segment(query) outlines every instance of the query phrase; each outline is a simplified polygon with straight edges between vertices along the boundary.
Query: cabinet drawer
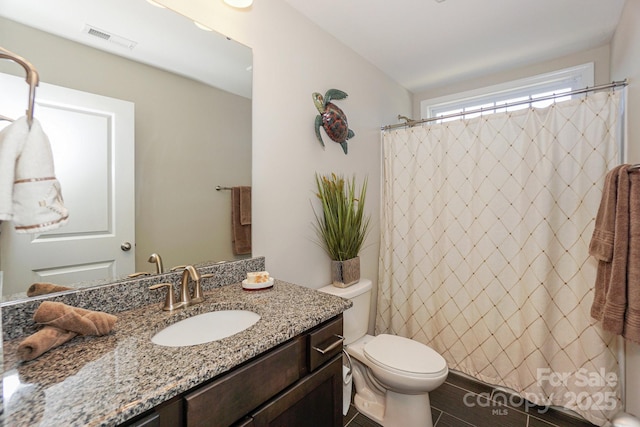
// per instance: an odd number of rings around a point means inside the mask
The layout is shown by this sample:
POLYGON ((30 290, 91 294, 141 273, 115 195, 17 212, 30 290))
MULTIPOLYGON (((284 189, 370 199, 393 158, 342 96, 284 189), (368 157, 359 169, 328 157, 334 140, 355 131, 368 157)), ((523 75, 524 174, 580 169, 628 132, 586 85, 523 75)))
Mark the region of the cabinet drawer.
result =
POLYGON ((139 416, 134 419, 121 424, 122 427, 184 427, 183 416, 183 401, 181 396, 177 396, 159 405, 146 413, 139 416))
POLYGON ((160 417, 159 413, 153 413, 135 422, 130 425, 132 427, 160 427, 160 417))
POLYGON ((300 378, 300 372, 304 370, 299 365, 304 349, 304 339, 298 338, 288 343, 211 383, 185 396, 187 427, 198 426, 229 426, 300 378))
POLYGON ((308 349, 308 363, 309 371, 313 371, 337 354, 341 353, 343 346, 343 318, 342 315, 333 320, 328 322, 309 332, 308 337, 309 342, 308 349))

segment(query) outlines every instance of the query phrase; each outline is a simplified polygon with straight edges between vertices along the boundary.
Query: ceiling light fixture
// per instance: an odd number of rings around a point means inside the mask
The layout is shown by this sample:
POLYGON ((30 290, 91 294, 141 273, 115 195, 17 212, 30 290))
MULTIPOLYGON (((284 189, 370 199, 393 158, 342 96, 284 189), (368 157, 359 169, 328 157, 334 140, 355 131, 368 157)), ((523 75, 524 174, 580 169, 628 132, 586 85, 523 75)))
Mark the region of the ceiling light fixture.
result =
POLYGON ((225 3, 233 7, 238 8, 247 8, 251 6, 253 2, 253 0, 224 0, 225 3))

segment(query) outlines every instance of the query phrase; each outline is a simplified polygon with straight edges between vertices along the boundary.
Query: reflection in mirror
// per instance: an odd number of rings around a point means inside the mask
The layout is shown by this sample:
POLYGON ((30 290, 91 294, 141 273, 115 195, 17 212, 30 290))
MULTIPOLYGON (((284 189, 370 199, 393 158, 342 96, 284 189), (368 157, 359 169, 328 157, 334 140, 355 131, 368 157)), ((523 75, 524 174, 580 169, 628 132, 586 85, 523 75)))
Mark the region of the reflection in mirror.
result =
MULTIPOLYGON (((135 233, 111 244, 114 256, 97 259, 108 281, 138 271, 155 273, 155 267, 147 261, 152 253, 160 254, 167 270, 176 265, 244 258, 251 254, 234 255, 231 231, 231 191, 216 191, 216 187, 251 186, 251 50, 214 32, 202 31, 185 18, 169 10, 155 7, 143 0, 49 0, 0 0, 0 45, 28 59, 39 71, 42 84, 36 92, 35 117, 44 124, 48 107, 38 96, 49 85, 120 100, 133 105, 135 152, 134 175, 135 233), (132 249, 124 255, 136 261, 128 271, 117 271, 113 258, 123 255, 122 243, 132 242, 132 249), (89 34, 93 30, 108 35, 97 38, 89 34)), ((75 174, 63 170, 72 156, 60 147, 69 149, 71 137, 55 141, 53 128, 50 135, 57 175, 70 213, 69 228, 61 228, 51 241, 67 237, 80 228, 79 211, 97 204, 85 202, 98 194, 96 187, 83 188, 87 177, 75 167, 75 174)), ((49 281, 42 275, 7 283, 13 263, 8 262, 11 245, 6 243, 11 222, 4 222, 0 234, 0 270, 4 271, 4 300, 22 297, 33 281, 49 281)), ((119 172, 118 165, 111 165, 104 180, 106 205, 111 204, 112 188, 119 172)), ((104 218, 103 236, 113 235, 114 217, 101 211, 91 218, 104 218)), ((76 287, 94 283, 80 272, 70 282, 54 281, 59 285, 76 287)), ((0 72, 23 77, 23 71, 6 61, 0 61, 0 72)), ((16 117, 24 113, 24 100, 19 98, 20 110, 0 113, 16 117)), ((70 239, 78 252, 81 232, 70 239)), ((53 253, 37 253, 39 259, 55 258, 53 253)), ((86 160, 93 148, 86 149, 80 160, 86 160)), ((76 125, 66 131, 76 133, 82 126, 76 125)), ((56 255, 67 251, 57 250, 56 255)))

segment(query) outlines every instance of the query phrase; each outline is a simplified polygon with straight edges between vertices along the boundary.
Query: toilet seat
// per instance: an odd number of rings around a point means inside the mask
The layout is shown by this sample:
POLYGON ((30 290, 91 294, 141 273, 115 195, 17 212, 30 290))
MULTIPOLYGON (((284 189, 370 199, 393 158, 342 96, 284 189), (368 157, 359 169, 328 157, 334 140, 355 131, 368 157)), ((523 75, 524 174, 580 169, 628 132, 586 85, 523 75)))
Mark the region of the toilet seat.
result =
POLYGON ((380 334, 366 344, 363 350, 365 357, 374 364, 382 368, 401 375, 409 375, 413 377, 421 377, 425 378, 438 377, 448 370, 445 359, 433 349, 419 342, 403 337, 385 334, 380 334))

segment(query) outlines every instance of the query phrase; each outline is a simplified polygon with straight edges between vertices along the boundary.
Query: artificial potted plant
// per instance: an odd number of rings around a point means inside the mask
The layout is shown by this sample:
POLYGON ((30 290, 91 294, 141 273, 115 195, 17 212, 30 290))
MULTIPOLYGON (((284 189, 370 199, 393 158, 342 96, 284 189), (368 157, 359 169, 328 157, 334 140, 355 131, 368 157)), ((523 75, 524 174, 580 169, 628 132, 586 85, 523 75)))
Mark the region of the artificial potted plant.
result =
POLYGON ((315 220, 314 227, 321 244, 331 259, 332 284, 336 287, 346 287, 357 283, 360 278, 360 261, 359 254, 369 229, 370 217, 364 214, 364 208, 367 186, 366 178, 359 192, 356 191, 355 176, 349 180, 345 180, 343 176, 333 173, 329 175, 316 175, 317 195, 322 205, 322 215, 314 210, 315 220))

